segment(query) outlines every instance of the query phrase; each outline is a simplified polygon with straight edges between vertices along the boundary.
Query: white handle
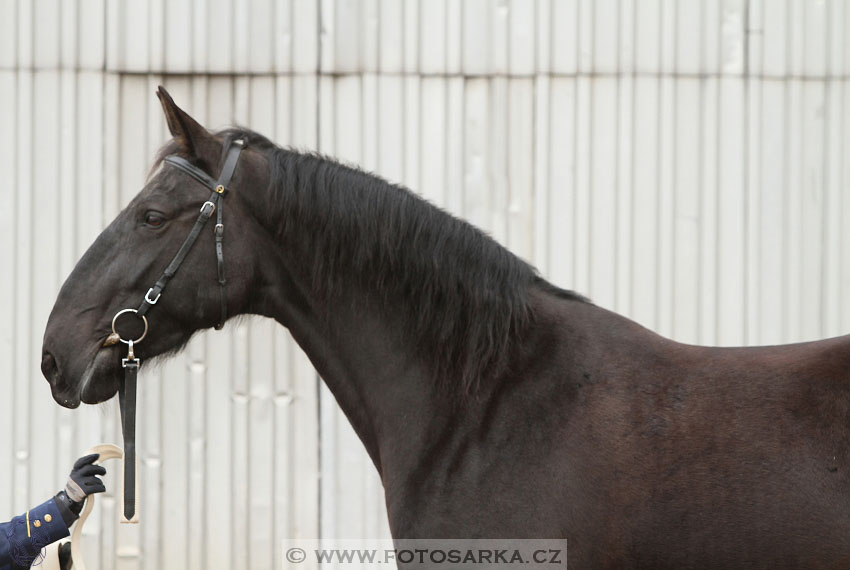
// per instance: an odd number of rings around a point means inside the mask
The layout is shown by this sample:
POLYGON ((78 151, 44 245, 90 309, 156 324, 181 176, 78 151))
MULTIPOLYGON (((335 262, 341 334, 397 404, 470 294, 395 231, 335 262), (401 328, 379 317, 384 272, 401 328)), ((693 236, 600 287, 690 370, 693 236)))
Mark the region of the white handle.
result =
MULTIPOLYGON (((94 506, 95 499, 95 495, 91 495, 86 498, 86 502, 78 520, 76 521, 71 538, 72 557, 74 570, 86 570, 85 564, 83 560, 81 541, 82 529, 94 506)), ((85 455, 96 454, 100 455, 95 463, 101 463, 106 460, 113 459, 123 459, 124 453, 122 449, 112 444, 101 444, 90 449, 85 455)), ((132 520, 128 521, 123 517, 123 508, 121 508, 121 523, 138 524, 138 514, 136 514, 132 520)), ((121 489, 120 498, 119 505, 123 504, 123 489, 121 489)), ((138 485, 136 488, 136 503, 138 506, 138 485)), ((118 479, 123 481, 123 475, 118 479)))

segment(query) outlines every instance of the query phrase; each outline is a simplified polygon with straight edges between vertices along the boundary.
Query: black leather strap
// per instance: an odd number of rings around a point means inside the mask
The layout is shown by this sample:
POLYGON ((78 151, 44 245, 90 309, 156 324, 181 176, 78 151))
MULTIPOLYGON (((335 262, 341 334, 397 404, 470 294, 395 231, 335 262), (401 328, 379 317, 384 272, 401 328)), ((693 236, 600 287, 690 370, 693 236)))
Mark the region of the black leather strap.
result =
POLYGON ((215 326, 216 330, 221 330, 227 318, 226 285, 226 278, 224 268, 223 239, 224 235, 223 214, 223 208, 224 202, 222 200, 218 207, 217 216, 217 222, 215 228, 215 243, 217 262, 217 277, 220 288, 220 318, 219 323, 215 326))
POLYGON ((135 447, 136 433, 135 425, 136 421, 136 405, 137 377, 139 366, 139 360, 135 359, 128 359, 124 361, 124 377, 119 388, 119 399, 122 423, 122 431, 124 443, 124 519, 131 520, 135 515, 135 501, 136 451, 135 447))
POLYGON ((211 176, 184 158, 174 155, 166 156, 164 161, 179 169, 215 192, 219 186, 223 186, 225 193, 231 181, 241 151, 244 146, 244 142, 238 139, 233 141, 228 149, 218 180, 214 180, 211 176))
MULTIPOLYGON (((223 239, 224 235, 223 214, 223 199, 218 206, 217 221, 215 228, 215 234, 218 282, 220 286, 220 319, 215 328, 219 331, 223 326, 227 318, 226 279, 224 264, 223 239)), ((225 195, 230 184, 244 141, 236 140, 226 156, 215 191, 225 195)))
POLYGON ((226 192, 230 184, 239 156, 244 145, 243 141, 239 139, 234 141, 229 149, 216 186, 222 186, 226 192))
POLYGON ((205 172, 189 162, 189 161, 181 157, 174 155, 165 157, 164 161, 176 167, 192 177, 212 190, 214 190, 217 184, 216 181, 205 172))

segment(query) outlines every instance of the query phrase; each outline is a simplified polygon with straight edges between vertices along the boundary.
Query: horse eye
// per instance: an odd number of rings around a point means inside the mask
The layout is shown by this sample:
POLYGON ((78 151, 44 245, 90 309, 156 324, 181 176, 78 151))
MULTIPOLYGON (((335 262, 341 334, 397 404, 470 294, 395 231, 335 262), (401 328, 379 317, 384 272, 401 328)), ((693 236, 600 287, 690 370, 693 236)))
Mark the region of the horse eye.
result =
POLYGON ((160 227, 164 224, 165 220, 164 216, 158 213, 154 212, 148 212, 145 216, 145 224, 152 228, 156 228, 160 227))

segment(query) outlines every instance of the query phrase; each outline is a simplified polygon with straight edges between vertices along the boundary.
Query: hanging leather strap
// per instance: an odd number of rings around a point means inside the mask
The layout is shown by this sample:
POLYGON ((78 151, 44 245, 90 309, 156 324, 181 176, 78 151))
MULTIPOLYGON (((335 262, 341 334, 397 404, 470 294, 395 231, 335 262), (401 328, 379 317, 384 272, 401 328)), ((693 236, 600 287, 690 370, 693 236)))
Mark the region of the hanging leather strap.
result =
POLYGON ((129 522, 135 516, 136 480, 136 409, 137 377, 139 366, 139 359, 124 359, 123 363, 124 369, 124 376, 119 388, 119 401, 121 413, 124 448, 124 516, 129 522))

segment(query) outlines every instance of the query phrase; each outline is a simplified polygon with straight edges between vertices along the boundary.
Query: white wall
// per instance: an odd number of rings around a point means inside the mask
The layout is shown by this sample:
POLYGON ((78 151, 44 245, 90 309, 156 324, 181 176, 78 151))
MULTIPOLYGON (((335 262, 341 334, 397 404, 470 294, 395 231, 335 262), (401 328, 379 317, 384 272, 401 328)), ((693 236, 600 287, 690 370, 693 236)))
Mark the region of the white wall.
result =
MULTIPOLYGON (((710 344, 755 344, 814 339, 850 331, 850 42, 850 5, 841 0, 267 0, 152 0, 0 0, 0 395, 0 517, 14 515, 58 490, 76 456, 98 441, 120 441, 116 404, 70 411, 55 406, 39 370, 41 335, 59 286, 93 238, 140 188, 153 152, 167 137, 154 87, 163 82, 181 105, 212 128, 239 121, 281 142, 333 154, 404 183, 490 232, 550 278, 677 340, 710 344)), ((256 320, 196 338, 182 356, 142 374, 140 419, 142 525, 117 527, 115 501, 107 496, 87 528, 89 568, 281 568, 280 539, 292 536, 374 537, 387 534, 380 483, 344 417, 286 331, 268 321, 256 320)))

